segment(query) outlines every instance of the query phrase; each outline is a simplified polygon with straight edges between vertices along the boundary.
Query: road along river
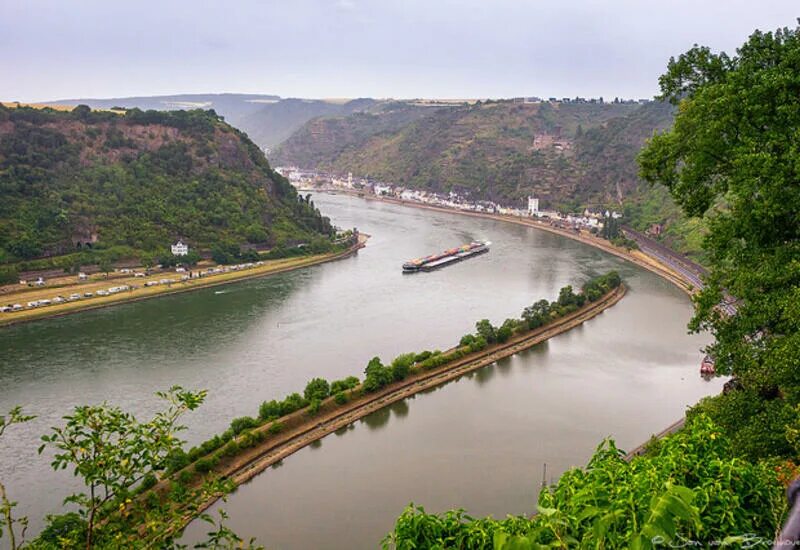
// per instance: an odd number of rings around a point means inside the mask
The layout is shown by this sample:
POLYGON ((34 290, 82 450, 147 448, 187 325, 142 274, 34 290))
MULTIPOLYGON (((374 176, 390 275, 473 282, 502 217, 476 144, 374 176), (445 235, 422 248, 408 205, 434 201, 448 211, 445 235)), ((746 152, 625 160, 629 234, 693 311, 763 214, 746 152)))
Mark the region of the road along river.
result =
POLYGON ((430 392, 393 405, 300 452, 241 487, 224 506, 231 514, 231 526, 271 548, 373 548, 408 502, 413 500, 433 511, 463 505, 476 515, 532 512, 544 462, 550 476, 584 462, 604 436, 614 436, 622 447, 632 447, 681 416, 687 404, 719 390, 720 383, 700 381, 696 368, 707 337, 685 334, 692 306, 684 293, 659 277, 581 243, 527 227, 340 196, 317 195, 314 202, 338 225, 372 234, 368 246, 351 259, 260 279, 0 330, 0 411, 20 403, 40 418, 5 435, 0 455, 0 475, 36 529, 45 513, 59 511, 61 498, 75 486, 71 474, 50 472, 48 456, 36 456, 37 438, 75 405, 106 400, 145 416, 158 404, 151 393, 174 384, 211 390, 207 404, 187 418, 191 443, 222 431, 233 417, 256 414, 259 402, 300 389, 315 375, 332 379, 360 373, 374 354, 389 359, 402 352, 451 347, 484 316, 498 324, 539 298, 554 298, 559 288, 617 268, 630 290, 619 304, 578 328, 525 352, 430 392), (402 276, 402 261, 476 239, 493 241, 492 252, 436 272, 402 276))

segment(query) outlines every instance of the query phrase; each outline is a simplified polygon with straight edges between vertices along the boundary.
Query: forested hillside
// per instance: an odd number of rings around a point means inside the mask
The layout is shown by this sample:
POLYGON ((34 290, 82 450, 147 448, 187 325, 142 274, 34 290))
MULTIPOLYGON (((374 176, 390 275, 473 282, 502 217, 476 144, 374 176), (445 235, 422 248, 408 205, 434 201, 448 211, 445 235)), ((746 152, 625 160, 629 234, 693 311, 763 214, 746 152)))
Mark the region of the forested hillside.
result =
POLYGON ((309 121, 269 155, 277 165, 291 165, 343 174, 348 172, 413 188, 441 192, 455 191, 475 199, 487 199, 510 205, 523 206, 529 194, 539 197, 544 208, 579 211, 588 206, 625 210, 626 222, 643 231, 655 223, 663 226, 662 240, 674 248, 697 256, 705 229, 701 221, 689 221, 663 189, 654 189, 640 180, 635 158, 647 138, 671 125, 675 108, 663 101, 644 104, 573 102, 519 103, 511 101, 488 102, 426 110, 404 102, 347 116, 321 117, 309 121))
POLYGON ((179 237, 200 249, 221 242, 262 245, 276 245, 306 241, 331 232, 330 222, 298 195, 285 179, 272 170, 259 148, 242 133, 221 120, 213 111, 185 111, 165 112, 130 110, 121 114, 93 111, 82 105, 68 113, 46 109, 0 107, 0 262, 58 255, 88 248, 94 250, 117 246, 136 251, 159 251, 179 237))
POLYGON ((276 163, 365 175, 412 187, 440 191, 454 191, 505 202, 518 202, 533 193, 548 204, 620 201, 637 188, 635 156, 642 143, 655 129, 668 126, 672 116, 670 106, 658 103, 643 106, 617 103, 520 103, 501 101, 436 110, 418 119, 406 120, 387 112, 371 115, 358 114, 343 118, 324 118, 312 120, 279 147, 272 156, 276 163))

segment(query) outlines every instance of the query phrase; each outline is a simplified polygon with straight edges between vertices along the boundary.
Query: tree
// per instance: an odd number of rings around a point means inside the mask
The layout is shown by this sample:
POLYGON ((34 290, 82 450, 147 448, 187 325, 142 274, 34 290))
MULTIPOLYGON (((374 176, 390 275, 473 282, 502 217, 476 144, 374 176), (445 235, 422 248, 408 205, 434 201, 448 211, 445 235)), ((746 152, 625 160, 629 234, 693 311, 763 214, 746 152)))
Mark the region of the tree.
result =
POLYGON ((784 399, 788 405, 799 402, 800 375, 797 360, 800 355, 800 274, 797 261, 800 256, 800 149, 796 130, 800 125, 800 70, 800 27, 764 33, 756 31, 733 57, 697 46, 669 62, 666 73, 660 78, 661 98, 680 106, 672 129, 655 135, 639 155, 640 173, 645 180, 665 185, 686 214, 707 219, 708 232, 704 243, 710 271, 696 300, 696 313, 690 325, 693 330, 710 329, 716 341, 707 349, 716 359, 718 373, 737 375, 743 388, 760 396, 764 400, 784 399), (729 316, 720 311, 717 304, 731 296, 736 300, 736 313, 729 316))
POLYGON ((107 278, 109 276, 108 275, 113 269, 111 262, 106 259, 101 259, 99 262, 98 267, 100 271, 104 273, 107 278))
MULTIPOLYGON (((2 537, 5 531, 8 537, 10 550, 15 550, 20 547, 23 542, 28 523, 27 517, 14 518, 12 512, 17 503, 8 499, 7 492, 5 487, 0 481, 0 516, 2 516, 2 524, 0 524, 0 537, 2 537), (21 540, 17 541, 17 535, 15 531, 15 525, 21 526, 20 539, 21 540)), ((4 416, 0 416, 0 438, 3 435, 6 429, 13 425, 27 422, 36 417, 24 414, 21 407, 18 406, 11 409, 8 414, 4 416)))
MULTIPOLYGON (((51 434, 41 437, 44 443, 39 449, 40 454, 48 444, 57 450, 51 466, 56 470, 72 467, 75 475, 81 477, 88 491, 70 495, 65 501, 78 505, 80 517, 86 522, 86 550, 94 548, 99 514, 113 504, 124 503, 134 487, 146 476, 163 470, 167 456, 179 449, 183 442, 175 435, 186 428, 177 424, 178 419, 186 412, 196 409, 205 399, 206 391, 192 392, 175 385, 169 391, 156 393, 169 404, 167 408, 146 422, 138 422, 133 415, 107 404, 76 407, 73 413, 65 418, 65 427, 53 428, 51 434)), ((135 530, 135 525, 126 527, 135 530)))
POLYGON ((318 400, 320 401, 326 398, 330 395, 330 386, 327 380, 320 378, 312 378, 305 387, 304 394, 305 399, 309 401, 318 400))
POLYGON ((211 248, 211 254, 213 261, 219 264, 227 264, 234 263, 239 257, 240 253, 240 249, 237 244, 230 242, 221 242, 214 244, 211 248))
POLYGON ((391 373, 393 380, 398 381, 405 379, 410 372, 411 366, 414 364, 416 355, 415 353, 406 353, 398 356, 394 359, 391 365, 391 373))
POLYGON ((546 299, 542 299, 532 305, 525 308, 522 313, 522 317, 526 322, 529 329, 534 329, 543 325, 547 322, 549 313, 549 303, 546 299))
POLYGON ((373 392, 378 390, 388 384, 392 381, 392 373, 391 368, 383 365, 379 357, 373 357, 369 362, 365 370, 365 375, 366 375, 363 386, 366 392, 373 392))
POLYGON ((558 304, 561 306, 568 306, 576 303, 576 296, 571 285, 568 285, 560 289, 558 300, 558 304))
POLYGON ((476 322, 476 330, 478 335, 484 338, 486 342, 490 344, 496 342, 496 337, 495 328, 491 325, 490 320, 484 319, 476 322))

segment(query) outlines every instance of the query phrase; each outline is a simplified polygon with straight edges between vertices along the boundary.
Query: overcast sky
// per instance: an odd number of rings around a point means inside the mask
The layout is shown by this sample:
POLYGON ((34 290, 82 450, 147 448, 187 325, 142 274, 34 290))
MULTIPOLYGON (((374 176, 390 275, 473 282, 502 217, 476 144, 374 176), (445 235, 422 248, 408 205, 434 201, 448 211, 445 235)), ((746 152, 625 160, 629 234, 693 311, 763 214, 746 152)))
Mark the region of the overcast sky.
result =
POLYGON ((272 93, 287 97, 425 97, 458 98, 509 97, 525 95, 558 96, 650 97, 657 92, 657 79, 669 59, 696 43, 731 52, 754 30, 796 25, 800 9, 798 0, 317 0, 156 0, 0 0, 0 100, 30 101, 67 98, 218 92, 272 93))

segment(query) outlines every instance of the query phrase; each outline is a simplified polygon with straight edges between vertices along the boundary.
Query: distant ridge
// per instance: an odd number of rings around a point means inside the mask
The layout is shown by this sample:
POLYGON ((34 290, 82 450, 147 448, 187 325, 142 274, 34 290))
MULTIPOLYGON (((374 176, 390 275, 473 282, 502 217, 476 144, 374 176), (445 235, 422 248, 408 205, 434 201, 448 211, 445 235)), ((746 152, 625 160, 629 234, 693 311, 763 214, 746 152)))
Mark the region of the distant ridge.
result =
POLYGON ((265 94, 216 93, 212 94, 184 94, 111 98, 92 98, 60 99, 45 103, 72 106, 84 104, 94 109, 110 109, 114 107, 137 108, 144 110, 171 110, 212 109, 229 123, 243 131, 261 148, 272 148, 287 138, 309 120, 319 116, 344 116, 386 102, 386 100, 335 98, 329 99, 314 99, 282 98, 277 95, 265 94))

